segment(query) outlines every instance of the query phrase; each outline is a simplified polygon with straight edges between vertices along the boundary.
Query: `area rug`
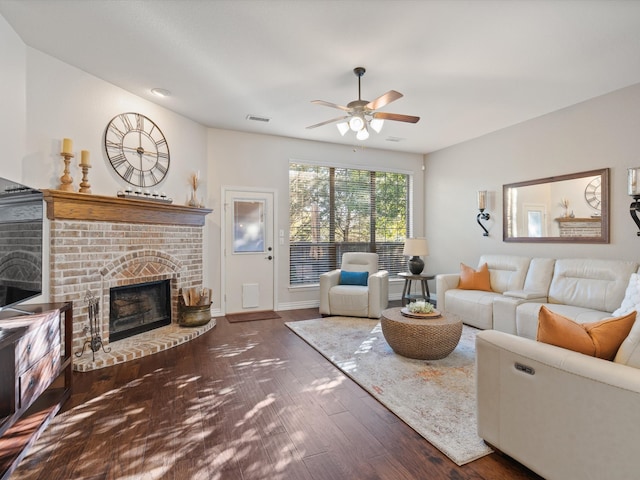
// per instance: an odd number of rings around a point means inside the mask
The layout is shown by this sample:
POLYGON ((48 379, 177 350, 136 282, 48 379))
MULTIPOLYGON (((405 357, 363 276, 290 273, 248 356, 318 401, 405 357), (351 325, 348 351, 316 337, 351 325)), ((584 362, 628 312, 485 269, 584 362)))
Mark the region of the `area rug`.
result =
POLYGON ((378 400, 396 415, 458 465, 462 465, 493 452, 477 434, 475 375, 475 336, 478 330, 465 325, 459 345, 448 357, 440 360, 413 360, 395 354, 384 339, 379 320, 339 317, 329 317, 319 319, 291 322, 286 322, 287 326, 378 400))
POLYGON ((281 318, 280 315, 273 311, 260 311, 258 312, 252 312, 232 314, 227 314, 226 317, 228 322, 232 323, 252 321, 262 320, 273 319, 281 318))

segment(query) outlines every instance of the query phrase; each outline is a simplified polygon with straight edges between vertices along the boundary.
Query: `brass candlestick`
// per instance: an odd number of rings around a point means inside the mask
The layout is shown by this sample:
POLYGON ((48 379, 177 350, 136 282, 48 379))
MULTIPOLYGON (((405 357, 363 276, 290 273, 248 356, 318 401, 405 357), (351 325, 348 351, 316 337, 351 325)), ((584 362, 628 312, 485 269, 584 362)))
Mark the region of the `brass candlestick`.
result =
POLYGON ((91 166, 86 164, 81 163, 80 166, 82 170, 82 180, 80 184, 80 187, 79 192, 81 193, 85 193, 90 194, 91 192, 91 186, 88 180, 88 171, 91 166))
POLYGON ((61 155, 63 158, 65 165, 63 174, 60 178, 61 183, 58 188, 59 190, 72 192, 75 191, 73 185, 73 178, 71 177, 69 167, 71 158, 75 156, 70 153, 62 152, 61 155))

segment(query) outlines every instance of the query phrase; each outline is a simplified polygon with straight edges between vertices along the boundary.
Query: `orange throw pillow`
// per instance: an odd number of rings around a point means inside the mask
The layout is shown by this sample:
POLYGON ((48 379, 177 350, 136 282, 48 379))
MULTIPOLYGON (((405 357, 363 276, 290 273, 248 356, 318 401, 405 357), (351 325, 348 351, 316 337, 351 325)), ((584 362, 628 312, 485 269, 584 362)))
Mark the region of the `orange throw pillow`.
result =
POLYGON ((557 346, 588 355, 609 360, 613 360, 624 339, 628 336, 636 318, 636 311, 620 317, 606 319, 596 322, 581 324, 561 315, 551 311, 543 305, 540 310, 537 334, 537 341, 557 346))
POLYGON ((462 263, 460 265, 461 270, 459 283, 458 285, 458 289, 473 290, 492 291, 490 283, 490 275, 487 263, 483 264, 478 271, 462 263))

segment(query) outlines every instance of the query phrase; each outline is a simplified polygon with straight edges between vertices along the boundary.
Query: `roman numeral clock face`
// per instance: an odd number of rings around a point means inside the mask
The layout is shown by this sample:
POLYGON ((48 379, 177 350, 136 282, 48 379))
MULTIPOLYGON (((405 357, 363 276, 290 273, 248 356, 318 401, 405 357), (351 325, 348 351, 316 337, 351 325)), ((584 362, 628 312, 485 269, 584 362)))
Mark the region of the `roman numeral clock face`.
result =
POLYGON ((110 163, 119 176, 132 185, 143 187, 152 187, 161 182, 167 174, 170 162, 169 148, 163 133, 155 123, 147 117, 138 113, 122 113, 113 118, 107 126, 105 134, 105 150, 110 163))
POLYGON ((592 207, 597 210, 601 210, 601 177, 599 176, 594 179, 586 186, 585 191, 585 198, 588 204, 592 207))

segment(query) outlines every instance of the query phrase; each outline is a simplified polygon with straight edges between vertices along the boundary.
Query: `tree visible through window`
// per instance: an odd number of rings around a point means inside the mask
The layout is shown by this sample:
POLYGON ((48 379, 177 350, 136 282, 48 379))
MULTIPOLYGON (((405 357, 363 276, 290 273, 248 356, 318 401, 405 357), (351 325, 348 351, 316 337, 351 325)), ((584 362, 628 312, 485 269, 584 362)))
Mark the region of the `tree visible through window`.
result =
POLYGON ((410 194, 412 180, 410 175, 400 173, 382 172, 291 163, 289 171, 290 193, 290 284, 297 285, 319 283, 319 274, 339 267, 343 253, 357 251, 379 253, 379 266, 393 274, 404 270, 405 259, 402 255, 404 240, 410 233, 410 194))

